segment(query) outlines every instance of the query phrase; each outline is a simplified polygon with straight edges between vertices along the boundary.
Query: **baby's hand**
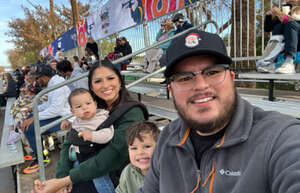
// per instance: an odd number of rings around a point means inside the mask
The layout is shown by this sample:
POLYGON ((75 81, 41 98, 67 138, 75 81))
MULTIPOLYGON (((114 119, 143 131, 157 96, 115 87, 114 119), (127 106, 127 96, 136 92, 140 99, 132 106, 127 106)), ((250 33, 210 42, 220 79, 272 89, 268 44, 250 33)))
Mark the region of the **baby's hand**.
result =
POLYGON ((83 134, 81 136, 83 137, 84 141, 92 141, 92 131, 88 130, 85 130, 81 132, 83 134))
POLYGON ((65 120, 61 122, 61 126, 60 126, 62 130, 69 130, 71 127, 71 122, 67 121, 69 120, 65 120))

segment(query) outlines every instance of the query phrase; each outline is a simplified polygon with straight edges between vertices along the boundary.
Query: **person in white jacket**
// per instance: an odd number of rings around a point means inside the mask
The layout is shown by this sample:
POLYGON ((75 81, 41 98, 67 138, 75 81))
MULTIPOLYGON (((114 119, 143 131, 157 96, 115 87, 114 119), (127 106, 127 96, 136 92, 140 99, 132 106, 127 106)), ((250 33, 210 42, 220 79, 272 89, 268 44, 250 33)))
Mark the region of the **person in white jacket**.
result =
MULTIPOLYGON (((63 86, 48 93, 48 101, 45 102, 39 105, 38 108, 39 113, 38 114, 40 122, 41 127, 54 121, 62 117, 71 113, 70 108, 68 104, 68 97, 70 93, 68 86, 63 86)), ((37 74, 38 81, 42 86, 46 86, 48 88, 63 82, 66 80, 64 78, 58 75, 54 75, 53 72, 49 66, 42 66, 37 74)), ((35 134, 33 120, 33 116, 24 121, 21 127, 35 155, 37 152, 35 134)), ((24 173, 31 173, 37 171, 39 168, 36 160, 31 165, 24 169, 24 173)), ((60 129, 60 125, 55 125, 57 126, 52 127, 42 134, 44 135, 52 133, 60 129)))

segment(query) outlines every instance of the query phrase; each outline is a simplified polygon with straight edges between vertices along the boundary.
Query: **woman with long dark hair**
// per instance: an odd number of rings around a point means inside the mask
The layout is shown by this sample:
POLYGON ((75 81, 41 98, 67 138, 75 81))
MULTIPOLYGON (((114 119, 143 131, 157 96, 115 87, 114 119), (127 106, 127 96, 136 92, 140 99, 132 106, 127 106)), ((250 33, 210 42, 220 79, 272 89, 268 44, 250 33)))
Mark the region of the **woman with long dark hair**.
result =
MULTIPOLYGON (((139 107, 134 107, 123 115, 113 124, 115 131, 113 139, 102 149, 94 156, 83 162, 77 167, 73 169, 73 164, 68 157, 69 143, 66 139, 60 154, 60 159, 56 169, 56 177, 59 179, 52 179, 42 183, 37 183, 36 187, 36 191, 42 193, 46 192, 48 193, 55 192, 63 188, 66 188, 70 186, 74 187, 80 184, 89 182, 98 177, 117 172, 128 163, 128 151, 125 136, 126 129, 134 123, 146 119, 142 109, 139 107)), ((126 103, 133 101, 130 97, 125 85, 125 83, 118 69, 109 61, 105 60, 100 63, 97 62, 90 70, 88 80, 89 78, 89 90, 96 101, 99 108, 104 108, 112 113, 126 103)), ((90 183, 84 186, 93 189, 93 183, 90 183)), ((64 127, 68 124, 61 124, 64 127)), ((83 192, 91 192, 86 190, 83 192)), ((114 182, 113 177, 112 180, 114 182)))

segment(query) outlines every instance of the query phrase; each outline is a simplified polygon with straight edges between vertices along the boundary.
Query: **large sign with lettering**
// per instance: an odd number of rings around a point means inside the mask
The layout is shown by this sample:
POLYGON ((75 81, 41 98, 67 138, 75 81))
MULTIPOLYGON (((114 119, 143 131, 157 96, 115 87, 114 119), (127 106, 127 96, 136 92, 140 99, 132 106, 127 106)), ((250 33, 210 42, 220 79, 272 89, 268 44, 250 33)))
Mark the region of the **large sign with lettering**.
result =
POLYGON ((100 39, 117 32, 124 30, 133 26, 141 23, 145 20, 151 20, 155 18, 192 4, 199 0, 110 0, 103 6, 95 12, 91 13, 89 17, 83 19, 77 24, 76 28, 77 29, 73 28, 57 39, 48 46, 48 53, 55 55, 57 47, 60 47, 63 52, 78 46, 76 45, 82 46, 86 44, 87 40, 87 33, 95 40, 100 39), (77 44, 76 41, 76 34, 77 36, 77 44))
POLYGON ((144 18, 143 13, 142 4, 141 0, 110 0, 102 7, 97 11, 92 13, 87 19, 87 30, 89 35, 95 40, 97 40, 112 34, 123 30, 138 24, 142 22, 144 18))
POLYGON ((145 20, 150 20, 154 18, 158 17, 173 11, 177 9, 179 9, 189 5, 199 0, 141 0, 142 2, 144 12, 144 16, 145 20))

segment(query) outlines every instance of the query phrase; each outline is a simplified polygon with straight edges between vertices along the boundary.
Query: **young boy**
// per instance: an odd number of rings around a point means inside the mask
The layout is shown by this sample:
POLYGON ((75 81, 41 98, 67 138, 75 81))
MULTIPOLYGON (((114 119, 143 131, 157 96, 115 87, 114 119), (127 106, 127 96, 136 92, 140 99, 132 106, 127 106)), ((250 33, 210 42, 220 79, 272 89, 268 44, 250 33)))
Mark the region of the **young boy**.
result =
MULTIPOLYGON (((101 123, 106 120, 109 115, 109 112, 103 109, 97 109, 97 104, 91 95, 89 91, 83 88, 79 88, 74 90, 73 90, 69 96, 68 101, 70 105, 72 114, 76 117, 72 124, 72 128, 79 132, 78 135, 82 137, 86 141, 90 141, 95 143, 104 144, 108 143, 112 138, 114 134, 114 129, 112 125, 108 128, 103 128, 97 131, 96 130, 101 123)), ((114 193, 114 187, 108 175, 93 180, 94 185, 97 191, 100 192, 110 193, 114 193), (105 187, 105 189, 102 188, 105 187)), ((80 155, 79 147, 71 144, 69 152, 75 151, 77 155, 80 155)), ((75 154, 70 153, 69 157, 73 162, 72 158, 74 157, 70 156, 75 154)), ((81 156, 80 159, 85 158, 81 156)))
POLYGON ((150 160, 160 131, 157 126, 153 123, 148 121, 143 121, 136 123, 127 129, 126 134, 126 139, 128 147, 130 161, 131 163, 127 165, 121 173, 120 182, 116 189, 116 193, 132 193, 137 192, 139 188, 143 185, 144 181, 144 177, 146 174, 150 166, 150 160))

